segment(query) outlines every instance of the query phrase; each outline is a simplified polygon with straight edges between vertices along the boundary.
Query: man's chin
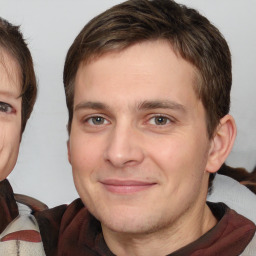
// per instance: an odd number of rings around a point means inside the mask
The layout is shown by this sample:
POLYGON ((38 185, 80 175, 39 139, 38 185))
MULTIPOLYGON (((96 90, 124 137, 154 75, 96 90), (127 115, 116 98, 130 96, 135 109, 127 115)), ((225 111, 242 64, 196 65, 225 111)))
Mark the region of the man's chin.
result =
POLYGON ((136 235, 154 232, 159 225, 161 221, 162 220, 158 221, 158 216, 151 216, 147 214, 149 213, 144 213, 141 211, 136 211, 123 214, 119 211, 116 211, 107 216, 105 215, 99 220, 101 221, 103 230, 110 230, 113 232, 121 233, 126 234, 134 234, 132 235, 138 234, 136 235))

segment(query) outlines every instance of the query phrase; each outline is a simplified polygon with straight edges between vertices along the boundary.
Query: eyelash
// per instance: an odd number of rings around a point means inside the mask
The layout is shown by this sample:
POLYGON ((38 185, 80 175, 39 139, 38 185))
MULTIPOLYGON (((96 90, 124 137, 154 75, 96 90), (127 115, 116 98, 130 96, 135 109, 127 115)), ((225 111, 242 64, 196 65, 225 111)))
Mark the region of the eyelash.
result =
POLYGON ((14 113, 14 109, 10 104, 3 102, 0 101, 0 112, 8 114, 14 113))

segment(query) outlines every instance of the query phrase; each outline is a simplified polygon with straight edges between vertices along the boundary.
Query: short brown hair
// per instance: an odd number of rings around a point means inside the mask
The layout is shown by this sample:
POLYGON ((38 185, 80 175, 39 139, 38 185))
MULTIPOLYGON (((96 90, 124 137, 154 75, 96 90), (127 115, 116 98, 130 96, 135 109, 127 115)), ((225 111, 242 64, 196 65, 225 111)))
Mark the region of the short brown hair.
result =
MULTIPOLYGON (((231 56, 227 42, 216 27, 210 23, 208 19, 200 14, 195 10, 182 5, 178 4, 171 0, 130 0, 113 7, 94 18, 83 28, 71 46, 67 54, 64 69, 64 73, 63 77, 66 96, 66 101, 69 113, 68 130, 70 132, 73 115, 74 83, 77 71, 81 62, 88 62, 94 58, 98 57, 107 52, 120 51, 139 42, 162 39, 168 41, 176 53, 196 67, 199 79, 195 88, 196 94, 203 104, 206 111, 206 122, 209 138, 212 138, 221 118, 229 113, 230 105, 230 93, 232 81, 231 64, 231 56)), ((209 183, 209 188, 214 177, 211 173, 209 183)))
POLYGON ((37 84, 31 54, 24 39, 22 34, 19 30, 19 26, 15 26, 11 24, 7 21, 1 18, 0 19, 0 49, 5 51, 16 60, 20 68, 21 74, 21 92, 20 97, 22 97, 22 112, 21 135, 25 128, 27 120, 28 120, 33 109, 34 104, 36 99, 37 91, 37 84))

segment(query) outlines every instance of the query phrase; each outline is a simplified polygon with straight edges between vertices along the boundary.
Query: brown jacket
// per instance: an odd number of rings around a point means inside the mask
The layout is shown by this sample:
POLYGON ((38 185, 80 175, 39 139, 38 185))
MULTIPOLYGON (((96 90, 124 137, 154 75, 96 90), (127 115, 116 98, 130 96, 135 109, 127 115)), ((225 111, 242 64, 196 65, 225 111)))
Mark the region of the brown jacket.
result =
MULTIPOLYGON (((79 198, 68 206, 64 205, 52 209, 48 209, 41 211, 43 207, 31 207, 39 225, 45 251, 47 256, 103 256, 113 255, 107 246, 102 235, 100 223, 91 215, 83 204, 79 198)), ((225 204, 219 203, 208 203, 214 215, 219 221, 217 225, 197 240, 173 253, 168 256, 178 256, 182 255, 189 256, 209 256, 213 255, 224 256, 228 255, 233 256, 240 255, 248 245, 254 235, 256 228, 254 223, 230 209, 225 204)), ((15 198, 11 187, 8 181, 5 180, 0 183, 0 234, 4 229, 18 214, 18 210, 15 198)), ((33 205, 37 203, 32 200, 33 205)))
MULTIPOLYGON (((114 256, 107 246, 102 235, 100 223, 91 215, 83 204, 79 198, 70 205, 66 208, 60 207, 43 212, 39 212, 35 215, 39 223, 42 237, 45 244, 46 255, 53 256, 53 255, 64 256, 114 256), (51 237, 49 240, 49 234, 51 237)), ((173 253, 168 256, 211 256, 215 255, 222 256, 233 256, 240 255, 248 245, 254 235, 256 228, 254 223, 230 209, 224 203, 208 203, 214 215, 219 221, 217 225, 197 240, 173 253)))

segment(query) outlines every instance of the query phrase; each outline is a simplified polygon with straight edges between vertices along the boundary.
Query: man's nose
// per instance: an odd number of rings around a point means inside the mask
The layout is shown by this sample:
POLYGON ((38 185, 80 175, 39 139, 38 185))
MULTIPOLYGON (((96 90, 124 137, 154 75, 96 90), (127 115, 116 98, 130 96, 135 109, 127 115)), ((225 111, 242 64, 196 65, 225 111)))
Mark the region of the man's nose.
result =
POLYGON ((121 168, 127 166, 134 166, 142 162, 144 158, 144 152, 141 141, 142 141, 142 135, 134 128, 126 126, 120 126, 122 125, 114 127, 109 136, 107 145, 104 156, 105 160, 111 163, 113 166, 121 168))

